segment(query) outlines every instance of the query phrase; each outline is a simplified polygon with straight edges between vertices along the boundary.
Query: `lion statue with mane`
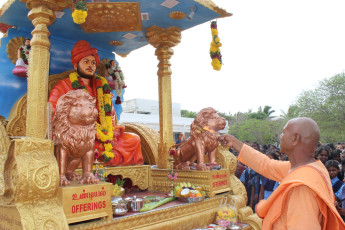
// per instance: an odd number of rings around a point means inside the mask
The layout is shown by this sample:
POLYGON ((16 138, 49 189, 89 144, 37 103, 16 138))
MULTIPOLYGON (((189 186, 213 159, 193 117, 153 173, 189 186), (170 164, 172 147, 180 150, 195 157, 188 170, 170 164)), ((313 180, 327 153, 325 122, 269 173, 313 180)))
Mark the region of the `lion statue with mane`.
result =
POLYGON ((216 160, 216 154, 219 143, 218 139, 220 135, 219 130, 225 129, 226 123, 225 118, 219 116, 216 110, 210 107, 201 110, 197 115, 191 125, 190 137, 184 142, 176 150, 175 158, 176 162, 175 169, 188 170, 195 167, 194 163, 195 159, 197 162, 196 169, 205 171, 206 170, 210 170, 211 167, 217 165, 216 160), (205 154, 208 153, 209 157, 209 165, 205 164, 205 154))
POLYGON ((96 123, 98 115, 98 112, 96 108, 96 99, 91 96, 81 88, 77 90, 73 90, 60 97, 57 103, 55 114, 53 121, 53 129, 54 141, 56 145, 55 154, 59 167, 60 181, 60 185, 63 186, 69 185, 71 180, 80 180, 80 183, 85 184, 98 183, 99 181, 92 173, 92 169, 94 158, 94 147, 96 131, 96 123), (74 171, 78 166, 82 161, 82 177, 74 171))

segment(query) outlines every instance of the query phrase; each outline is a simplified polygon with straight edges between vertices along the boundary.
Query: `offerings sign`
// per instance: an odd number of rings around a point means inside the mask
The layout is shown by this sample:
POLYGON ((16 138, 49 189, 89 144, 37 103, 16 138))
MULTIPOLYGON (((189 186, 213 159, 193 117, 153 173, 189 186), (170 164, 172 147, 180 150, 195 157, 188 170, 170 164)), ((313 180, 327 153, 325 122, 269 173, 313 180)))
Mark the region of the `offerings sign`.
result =
POLYGON ((87 185, 77 184, 73 184, 69 186, 63 187, 59 187, 58 192, 58 197, 63 206, 64 212, 66 216, 68 224, 76 222, 105 217, 109 218, 107 219, 112 219, 111 192, 111 183, 98 183, 100 184, 87 185))

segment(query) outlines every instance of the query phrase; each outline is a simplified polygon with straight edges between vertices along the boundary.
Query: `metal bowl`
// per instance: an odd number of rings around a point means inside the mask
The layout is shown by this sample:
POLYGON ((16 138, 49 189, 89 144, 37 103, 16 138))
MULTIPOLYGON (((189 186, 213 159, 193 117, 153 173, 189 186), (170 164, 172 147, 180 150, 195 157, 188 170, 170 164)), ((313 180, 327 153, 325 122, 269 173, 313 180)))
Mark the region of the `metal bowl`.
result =
POLYGON ((137 212, 143 207, 144 203, 144 198, 133 196, 134 197, 129 197, 125 198, 125 201, 129 202, 127 206, 129 211, 137 212))
POLYGON ((205 196, 201 196, 203 197, 177 197, 177 200, 183 202, 188 203, 192 203, 199 202, 205 199, 205 196))
POLYGON ((117 200, 115 201, 117 202, 112 202, 112 208, 113 214, 117 216, 121 216, 127 213, 128 212, 127 203, 125 200, 119 199, 117 200))

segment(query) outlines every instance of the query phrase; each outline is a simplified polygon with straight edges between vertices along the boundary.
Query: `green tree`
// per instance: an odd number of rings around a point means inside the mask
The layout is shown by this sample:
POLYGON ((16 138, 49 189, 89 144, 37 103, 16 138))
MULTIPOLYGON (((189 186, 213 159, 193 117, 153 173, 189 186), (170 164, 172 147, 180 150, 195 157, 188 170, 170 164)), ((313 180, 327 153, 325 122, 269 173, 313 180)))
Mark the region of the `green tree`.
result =
POLYGON ((258 119, 248 119, 244 120, 240 120, 232 124, 229 128, 229 133, 235 136, 241 140, 247 140, 251 142, 255 141, 261 144, 271 144, 279 142, 279 136, 281 132, 283 127, 283 123, 281 119, 280 120, 258 119))
POLYGON ((187 110, 181 110, 181 116, 184 117, 191 118, 195 118, 197 114, 197 112, 195 112, 187 110))
POLYGON ((282 110, 281 109, 282 115, 281 113, 280 118, 286 121, 299 116, 299 111, 298 113, 299 108, 295 105, 290 105, 287 112, 285 112, 282 110))
POLYGON ((260 119, 258 120, 271 119, 273 118, 276 117, 271 115, 276 111, 271 109, 273 108, 272 107, 267 105, 262 109, 261 105, 260 107, 259 107, 257 112, 252 113, 250 109, 248 113, 248 117, 251 119, 260 119))
POLYGON ((314 89, 305 91, 302 92, 297 99, 296 105, 297 107, 297 113, 301 116, 305 116, 310 117, 318 123, 321 133, 321 142, 336 142, 345 140, 345 73, 340 73, 328 79, 325 79, 319 82, 318 86, 314 89))

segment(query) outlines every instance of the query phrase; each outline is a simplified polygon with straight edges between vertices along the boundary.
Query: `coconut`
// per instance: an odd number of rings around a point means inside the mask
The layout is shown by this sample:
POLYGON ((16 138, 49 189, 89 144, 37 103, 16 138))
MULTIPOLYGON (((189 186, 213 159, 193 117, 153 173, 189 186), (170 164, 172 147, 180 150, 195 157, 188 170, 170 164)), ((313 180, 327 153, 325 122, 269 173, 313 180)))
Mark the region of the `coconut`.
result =
POLYGON ((190 193, 190 190, 187 188, 186 188, 182 189, 182 191, 180 193, 181 197, 189 197, 190 193))

